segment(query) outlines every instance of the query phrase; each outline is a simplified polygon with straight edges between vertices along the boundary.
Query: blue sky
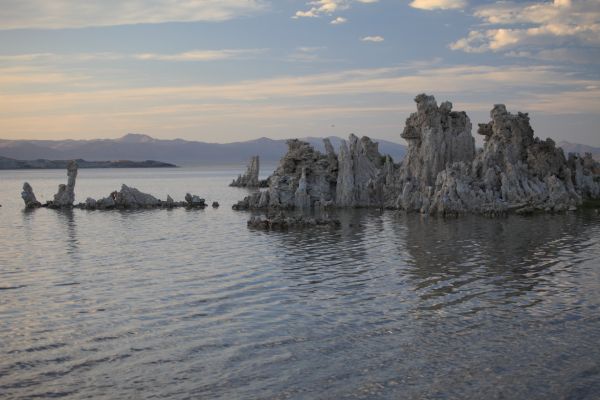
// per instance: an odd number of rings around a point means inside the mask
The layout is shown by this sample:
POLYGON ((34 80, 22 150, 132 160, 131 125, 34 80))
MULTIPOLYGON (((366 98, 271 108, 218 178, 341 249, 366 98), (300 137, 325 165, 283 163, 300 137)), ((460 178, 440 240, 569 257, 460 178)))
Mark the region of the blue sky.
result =
POLYGON ((458 0, 321 0, 317 1, 265 0, 0 0, 0 137, 7 139, 81 139, 118 137, 128 132, 146 133, 159 138, 180 138, 217 142, 244 140, 265 136, 277 138, 358 134, 401 142, 400 135, 407 117, 415 108, 412 98, 422 92, 435 95, 438 101, 451 100, 455 110, 466 110, 475 125, 487 121, 492 104, 504 102, 511 111, 530 112, 536 135, 600 146, 600 2, 596 0, 564 0, 523 2, 458 0))

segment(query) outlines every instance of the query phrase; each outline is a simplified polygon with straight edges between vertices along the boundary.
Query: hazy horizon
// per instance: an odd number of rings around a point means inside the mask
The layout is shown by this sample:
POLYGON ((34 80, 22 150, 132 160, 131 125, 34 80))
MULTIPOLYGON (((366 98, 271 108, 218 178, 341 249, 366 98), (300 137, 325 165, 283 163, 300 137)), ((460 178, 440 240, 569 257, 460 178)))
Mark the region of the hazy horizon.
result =
POLYGON ((415 110, 414 96, 422 92, 435 95, 438 103, 448 100, 471 117, 475 138, 477 123, 486 122, 493 104, 504 103, 511 112, 529 112, 537 136, 596 146, 600 146, 600 57, 598 28, 600 8, 594 0, 562 0, 521 3, 468 0, 328 0, 278 2, 263 0, 186 1, 122 2, 108 1, 85 5, 71 0, 57 0, 50 3, 39 0, 0 0, 4 10, 11 11, 0 15, 0 80, 2 113, 0 135, 6 139, 68 139, 115 138, 126 132, 138 132, 165 139, 177 138, 210 142, 236 142, 262 137, 345 136, 350 132, 397 142, 406 118, 415 110))

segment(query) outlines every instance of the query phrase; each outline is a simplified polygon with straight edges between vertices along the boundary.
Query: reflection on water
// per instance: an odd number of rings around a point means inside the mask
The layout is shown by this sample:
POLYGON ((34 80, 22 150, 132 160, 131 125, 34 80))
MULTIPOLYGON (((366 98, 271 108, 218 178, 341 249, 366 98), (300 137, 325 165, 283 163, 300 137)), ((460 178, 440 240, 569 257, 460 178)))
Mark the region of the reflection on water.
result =
MULTIPOLYGON (((556 398, 595 399, 600 392, 600 217, 591 213, 497 219, 470 217, 447 220, 399 213, 364 210, 338 212, 343 227, 282 232, 265 232, 246 229, 247 214, 229 209, 246 191, 225 186, 238 171, 180 171, 122 173, 125 182, 165 198, 164 191, 177 197, 189 190, 221 203, 220 209, 105 212, 37 210, 22 213, 18 197, 23 174, 2 172, 0 220, 0 392, 3 398, 234 398, 492 398, 556 398)), ((83 194, 106 193, 119 185, 105 171, 83 171, 83 194)), ((44 172, 29 177, 37 191, 51 193, 63 175, 44 172)))

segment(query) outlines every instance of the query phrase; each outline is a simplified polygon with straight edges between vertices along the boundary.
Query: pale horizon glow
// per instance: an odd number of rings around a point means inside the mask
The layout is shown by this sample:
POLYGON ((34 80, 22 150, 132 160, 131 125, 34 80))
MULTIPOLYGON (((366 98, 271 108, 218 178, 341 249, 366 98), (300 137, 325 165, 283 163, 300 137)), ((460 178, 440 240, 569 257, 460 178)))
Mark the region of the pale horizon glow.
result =
POLYGON ((53 8, 41 0, 0 0, 4 13, 0 18, 0 139, 73 139, 118 138, 131 131, 162 139, 178 138, 212 142, 232 142, 264 137, 346 136, 353 132, 400 143, 405 119, 416 109, 412 98, 423 92, 436 96, 438 103, 449 99, 457 110, 466 111, 474 124, 487 121, 493 104, 504 103, 511 112, 529 112, 537 135, 600 147, 600 9, 593 0, 512 2, 445 0, 415 0, 409 3, 366 0, 317 0, 285 4, 264 0, 157 0, 152 7, 140 0, 124 3, 109 0, 87 8, 72 0, 57 0, 53 8))

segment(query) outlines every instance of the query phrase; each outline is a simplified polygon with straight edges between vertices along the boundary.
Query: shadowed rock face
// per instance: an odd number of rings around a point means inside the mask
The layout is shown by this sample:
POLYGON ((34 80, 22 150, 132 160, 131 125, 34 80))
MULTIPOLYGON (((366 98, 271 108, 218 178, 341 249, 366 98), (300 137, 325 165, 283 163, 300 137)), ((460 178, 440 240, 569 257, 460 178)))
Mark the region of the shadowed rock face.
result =
MULTIPOLYGON (((333 200, 335 196, 335 183, 337 176, 337 166, 331 154, 325 155, 315 150, 308 143, 297 140, 288 140, 288 153, 282 158, 278 167, 270 178, 270 183, 268 199, 268 205, 275 208, 292 208, 296 206, 307 207, 313 207, 315 202, 328 202, 333 200)), ((263 203, 267 202, 266 196, 259 196, 259 203, 262 197, 263 203)))
POLYGON ((568 159, 550 138, 544 141, 535 137, 527 113, 510 114, 504 105, 495 105, 490 114, 491 122, 479 126, 478 133, 485 136, 484 149, 476 153, 471 123, 465 112, 452 112, 452 103, 445 102, 438 106, 433 96, 422 94, 415 98, 418 110, 407 119, 402 136, 409 144, 408 152, 401 164, 394 164, 390 158, 381 156, 377 144, 366 137, 360 138, 350 134, 348 142, 342 141, 337 157, 330 142, 325 143, 326 155, 317 152, 307 143, 296 140, 288 141, 288 152, 271 178, 269 190, 255 193, 239 202, 234 209, 330 207, 383 207, 446 215, 452 215, 470 212, 497 215, 511 211, 528 212, 537 210, 562 211, 576 208, 584 198, 600 198, 600 165, 589 156, 570 155, 568 159))

